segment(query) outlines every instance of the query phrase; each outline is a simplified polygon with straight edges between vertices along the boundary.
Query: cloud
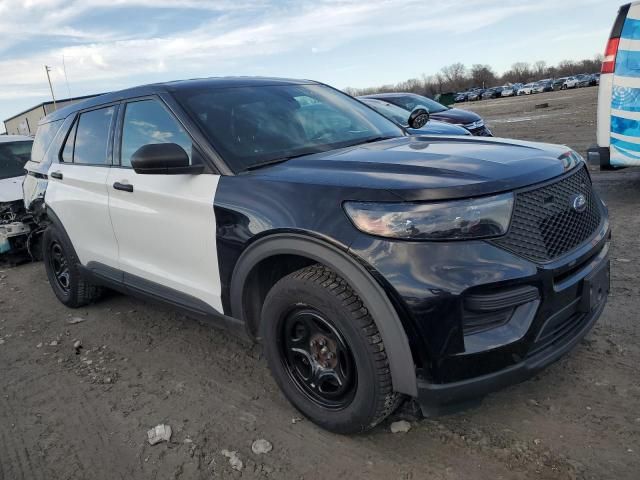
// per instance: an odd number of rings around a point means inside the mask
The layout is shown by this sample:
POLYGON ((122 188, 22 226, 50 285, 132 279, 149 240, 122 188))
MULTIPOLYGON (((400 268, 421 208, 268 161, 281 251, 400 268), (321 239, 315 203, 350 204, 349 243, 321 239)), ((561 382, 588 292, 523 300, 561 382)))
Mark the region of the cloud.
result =
MULTIPOLYGON (((466 0, 463 7, 449 0, 390 0, 374 1, 347 0, 259 1, 232 0, 25 0, 21 4, 0 0, 0 45, 5 45, 0 52, 0 98, 20 98, 31 89, 41 92, 45 81, 43 65, 53 65, 52 80, 59 90, 64 83, 62 60, 64 55, 69 81, 75 86, 81 85, 94 91, 104 91, 127 85, 139 78, 156 78, 169 72, 176 78, 224 72, 237 63, 256 64, 274 55, 288 53, 303 56, 334 51, 354 42, 365 44, 372 38, 406 38, 408 43, 421 42, 430 35, 448 36, 469 35, 513 17, 548 10, 557 13, 557 0, 539 0, 534 3, 511 0, 466 0), (172 33, 147 35, 128 27, 124 7, 143 9, 153 12, 185 8, 201 19, 197 27, 181 30, 178 24, 172 33), (65 46, 53 48, 45 46, 24 58, 11 55, 11 45, 43 36, 57 36, 65 46), (79 27, 87 14, 101 12, 123 12, 122 22, 93 29, 79 27)), ((563 0, 563 8, 581 7, 598 0, 563 0)))

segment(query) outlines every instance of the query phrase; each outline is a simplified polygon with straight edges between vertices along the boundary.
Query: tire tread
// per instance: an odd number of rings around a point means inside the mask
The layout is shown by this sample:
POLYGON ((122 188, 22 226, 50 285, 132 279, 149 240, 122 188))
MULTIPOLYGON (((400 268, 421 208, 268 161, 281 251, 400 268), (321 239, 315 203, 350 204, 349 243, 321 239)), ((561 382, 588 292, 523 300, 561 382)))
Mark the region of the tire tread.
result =
POLYGON ((395 411, 403 399, 402 395, 393 391, 392 382, 387 354, 379 331, 372 317, 362 301, 346 281, 326 266, 320 264, 316 264, 304 268, 289 275, 308 283, 315 284, 324 289, 336 298, 351 316, 351 320, 356 323, 361 333, 367 342, 371 356, 374 360, 376 373, 381 394, 378 398, 375 412, 369 424, 363 431, 373 428, 395 411))

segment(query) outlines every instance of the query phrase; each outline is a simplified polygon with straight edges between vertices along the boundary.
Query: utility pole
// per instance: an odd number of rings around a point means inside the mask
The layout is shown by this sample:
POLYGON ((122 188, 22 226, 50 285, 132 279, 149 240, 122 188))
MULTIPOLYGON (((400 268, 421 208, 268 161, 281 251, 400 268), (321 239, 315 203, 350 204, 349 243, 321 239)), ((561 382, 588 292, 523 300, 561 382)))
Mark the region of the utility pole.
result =
POLYGON ((54 110, 57 110, 56 102, 49 73, 51 70, 50 66, 44 65, 48 81, 49 84, 52 97, 53 100, 54 110))

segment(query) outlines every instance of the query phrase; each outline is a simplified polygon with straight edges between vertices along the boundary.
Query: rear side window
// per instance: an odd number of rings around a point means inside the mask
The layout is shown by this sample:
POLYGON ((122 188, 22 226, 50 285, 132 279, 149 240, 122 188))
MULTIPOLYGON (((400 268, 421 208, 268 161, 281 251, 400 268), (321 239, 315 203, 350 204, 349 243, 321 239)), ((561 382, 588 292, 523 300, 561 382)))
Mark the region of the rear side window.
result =
POLYGON ((110 164, 108 157, 108 149, 110 129, 115 108, 113 106, 104 108, 83 113, 79 116, 66 140, 61 157, 64 162, 87 165, 106 165, 110 164))
POLYGON ((38 163, 42 162, 44 157, 63 121, 62 120, 46 123, 39 126, 36 134, 31 153, 31 161, 38 163))
POLYGON ((174 117, 156 100, 143 100, 127 104, 124 117, 121 151, 121 165, 125 167, 131 167, 131 157, 141 147, 148 144, 173 143, 180 145, 187 153, 191 162, 192 156, 192 143, 190 137, 174 117))

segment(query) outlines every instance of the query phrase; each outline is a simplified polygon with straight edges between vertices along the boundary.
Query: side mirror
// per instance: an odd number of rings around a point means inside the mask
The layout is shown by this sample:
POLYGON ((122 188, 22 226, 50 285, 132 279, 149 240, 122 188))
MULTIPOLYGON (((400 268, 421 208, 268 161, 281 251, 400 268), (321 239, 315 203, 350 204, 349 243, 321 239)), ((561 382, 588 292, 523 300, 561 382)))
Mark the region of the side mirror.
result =
POLYGON ((429 113, 426 109, 422 108, 417 108, 412 111, 409 117, 408 122, 409 127, 413 129, 419 129, 423 127, 429 121, 430 117, 429 113))
POLYGON ((158 144, 148 144, 141 147, 134 153, 131 159, 131 163, 135 172, 139 174, 194 174, 201 173, 204 169, 203 165, 190 165, 189 157, 186 151, 180 146, 174 143, 160 143, 158 144))

